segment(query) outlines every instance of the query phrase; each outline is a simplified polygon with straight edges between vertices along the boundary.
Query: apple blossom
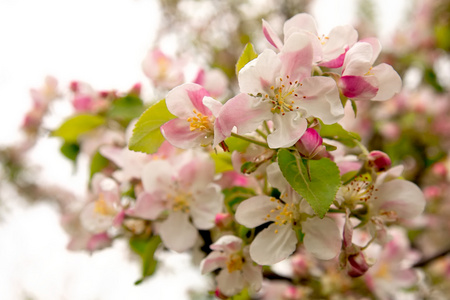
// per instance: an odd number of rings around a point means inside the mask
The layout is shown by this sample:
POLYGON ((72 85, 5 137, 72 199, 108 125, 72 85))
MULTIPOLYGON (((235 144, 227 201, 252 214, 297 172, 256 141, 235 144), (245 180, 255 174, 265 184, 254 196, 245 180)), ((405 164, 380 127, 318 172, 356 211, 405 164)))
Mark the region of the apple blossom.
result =
POLYGON ((214 175, 214 165, 207 154, 203 153, 187 151, 177 156, 173 156, 170 160, 152 160, 144 166, 142 174, 143 192, 139 194, 135 206, 127 211, 128 215, 156 221, 158 231, 164 244, 170 249, 178 252, 182 252, 192 247, 197 239, 197 229, 205 230, 214 227, 216 214, 222 211, 223 202, 223 196, 218 185, 212 182, 214 175))
POLYGON ((160 49, 149 50, 146 56, 142 63, 142 68, 144 73, 152 82, 154 86, 158 88, 169 89, 173 88, 183 83, 184 79, 183 68, 185 63, 183 60, 177 59, 172 58, 163 53, 160 49))
POLYGON ((268 180, 270 184, 281 192, 280 199, 263 195, 252 197, 242 202, 238 207, 235 215, 238 222, 246 227, 253 228, 268 222, 272 222, 270 225, 257 235, 250 246, 250 255, 255 262, 264 265, 273 264, 281 261, 285 259, 295 251, 298 242, 296 232, 294 231, 301 229, 305 235, 303 240, 306 250, 315 256, 320 259, 332 259, 339 253, 341 246, 341 240, 339 231, 336 225, 332 219, 328 218, 321 219, 313 215, 312 209, 289 185, 282 175, 280 170, 277 164, 271 164, 267 169, 268 180))
POLYGON ((220 102, 210 97, 205 88, 197 84, 191 83, 186 83, 171 90, 166 97, 166 103, 168 110, 178 118, 169 121, 161 127, 161 131, 165 138, 173 145, 180 148, 185 149, 191 148, 197 146, 206 146, 210 144, 217 146, 223 139, 222 135, 217 134, 217 129, 215 124, 215 120, 222 106, 220 102))
POLYGON ((343 117, 344 112, 335 82, 331 78, 318 76, 311 77, 313 50, 309 39, 304 34, 294 33, 289 38, 279 54, 269 49, 265 50, 255 59, 251 61, 239 72, 238 78, 241 93, 226 102, 219 114, 217 127, 224 137, 229 136, 234 126, 236 126, 238 134, 244 134, 253 131, 265 121, 273 121, 274 131, 267 136, 267 141, 270 148, 281 148, 293 146, 303 134, 307 128, 307 117, 318 117, 326 124, 335 123, 343 117))
POLYGON ((356 43, 346 54, 342 69, 342 75, 339 81, 339 86, 342 92, 345 96, 354 100, 372 100, 379 101, 386 100, 391 98, 400 91, 402 85, 402 81, 399 75, 390 65, 383 63, 374 67, 372 66, 378 55, 378 48, 381 47, 378 41, 369 40, 356 43))
MULTIPOLYGON (((337 68, 342 66, 346 51, 357 41, 358 35, 357 31, 350 25, 338 26, 332 29, 327 36, 318 34, 317 26, 315 20, 311 15, 304 13, 300 13, 287 20, 284 24, 284 39, 285 43, 292 34, 299 32, 306 34, 311 41, 314 52, 314 57, 313 61, 321 66, 332 68, 337 68)), ((283 43, 276 33, 267 22, 263 20, 263 32, 266 38, 273 46, 279 50, 283 49, 283 43)))
POLYGON ((213 251, 201 262, 200 269, 203 275, 220 268, 220 272, 216 277, 218 288, 221 294, 229 297, 238 293, 247 286, 254 292, 260 291, 262 282, 262 268, 254 264, 249 255, 248 246, 244 246, 242 240, 236 236, 226 235, 220 238, 214 243, 210 247, 213 251))

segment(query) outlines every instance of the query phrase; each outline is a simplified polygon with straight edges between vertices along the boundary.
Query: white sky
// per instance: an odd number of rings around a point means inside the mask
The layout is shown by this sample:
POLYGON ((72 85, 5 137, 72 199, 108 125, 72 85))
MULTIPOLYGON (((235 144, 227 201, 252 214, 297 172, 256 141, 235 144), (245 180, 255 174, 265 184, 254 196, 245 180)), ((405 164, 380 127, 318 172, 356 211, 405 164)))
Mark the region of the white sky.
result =
MULTIPOLYGON (((97 89, 111 89, 126 90, 134 84, 145 80, 141 72, 141 62, 152 41, 159 17, 155 0, 0 0, 0 100, 4 107, 0 111, 0 146, 19 140, 18 130, 23 116, 30 106, 29 88, 41 86, 46 75, 54 75, 64 87, 72 80, 82 80, 91 84, 97 89)), ((12 204, 0 228, 0 299, 23 299, 28 296, 34 299, 138 299, 146 297, 157 299, 183 299, 182 292, 191 284, 201 286, 200 275, 187 267, 188 256, 172 256, 158 278, 135 288, 133 281, 139 277, 139 266, 129 262, 126 244, 116 243, 113 248, 95 254, 91 257, 84 253, 74 253, 65 251, 68 238, 59 226, 59 215, 47 204, 26 207, 12 204)), ((34 162, 45 166, 43 177, 39 179, 62 183, 73 189, 84 189, 84 176, 71 176, 70 164, 57 155, 58 141, 47 140, 40 143, 32 157, 34 162)), ((357 0, 333 1, 319 0, 313 10, 321 31, 326 34, 332 27, 353 22, 354 4, 357 0)), ((402 14, 398 12, 408 4, 407 0, 376 0, 380 5, 380 13, 388 22, 380 22, 382 36, 386 37, 400 25, 402 14)))

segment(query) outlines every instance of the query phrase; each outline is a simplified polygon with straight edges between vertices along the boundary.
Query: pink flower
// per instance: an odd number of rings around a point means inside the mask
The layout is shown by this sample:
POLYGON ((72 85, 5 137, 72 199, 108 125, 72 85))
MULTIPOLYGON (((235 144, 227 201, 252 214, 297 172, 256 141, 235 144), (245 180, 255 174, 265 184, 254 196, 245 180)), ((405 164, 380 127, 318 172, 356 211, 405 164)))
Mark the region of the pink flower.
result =
POLYGON ((255 196, 244 201, 238 206, 235 217, 238 222, 246 227, 253 228, 268 222, 272 222, 269 226, 257 235, 250 246, 250 255, 255 262, 262 265, 274 264, 285 259, 296 250, 297 242, 297 236, 295 230, 301 229, 305 235, 303 240, 306 250, 318 258, 326 260, 334 258, 340 252, 341 246, 341 239, 339 229, 332 219, 328 218, 321 219, 317 217, 313 216, 312 208, 292 189, 282 175, 280 170, 277 164, 271 164, 267 169, 269 183, 280 191, 281 195, 279 200, 265 195, 255 196))
POLYGON ((92 179, 93 193, 95 197, 95 201, 90 202, 85 206, 80 215, 81 224, 90 232, 96 234, 102 233, 104 232, 113 226, 120 225, 123 219, 122 207, 120 204, 121 196, 118 184, 113 179, 106 177, 100 173, 96 173, 92 179))
POLYGON ((214 69, 208 70, 200 69, 198 72, 196 77, 193 82, 202 86, 209 92, 210 96, 216 99, 222 98, 227 93, 228 80, 227 76, 219 69, 214 69))
POLYGON ((173 145, 182 149, 186 149, 198 146, 206 146, 212 143, 215 148, 224 138, 221 134, 218 134, 218 130, 215 124, 215 120, 222 106, 220 102, 210 97, 206 89, 197 84, 188 83, 177 87, 170 91, 166 98, 167 109, 178 118, 169 121, 161 127, 161 131, 165 138, 173 145))
POLYGON ((267 49, 255 59, 247 64, 240 72, 238 77, 241 93, 226 102, 219 114, 217 127, 224 137, 229 136, 234 126, 236 126, 238 134, 244 134, 253 131, 265 121, 273 121, 274 131, 268 135, 267 139, 269 147, 274 148, 290 147, 295 144, 305 131, 307 127, 307 117, 317 117, 327 124, 335 123, 342 118, 344 112, 335 82, 330 78, 317 76, 311 77, 313 50, 309 39, 304 34, 296 33, 290 36, 279 54, 267 49))
POLYGON ((312 128, 308 128, 300 139, 300 140, 296 142, 295 146, 301 155, 310 159, 319 159, 327 155, 325 147, 323 144, 323 140, 316 130, 312 128))
MULTIPOLYGON (((341 67, 344 61, 345 54, 350 47, 357 42, 358 35, 357 31, 349 25, 334 27, 327 36, 318 34, 316 23, 314 19, 310 14, 302 13, 294 16, 285 22, 284 27, 284 39, 285 43, 292 34, 299 32, 307 35, 311 42, 314 50, 313 61, 321 66, 332 68, 336 68, 341 67)), ((283 44, 278 36, 267 22, 263 20, 263 32, 266 38, 273 46, 279 50, 283 49, 283 44)))
POLYGON ((262 268, 254 264, 250 258, 248 251, 248 246, 243 247, 241 239, 235 236, 227 235, 222 237, 209 247, 213 250, 201 263, 200 268, 202 274, 208 273, 220 268, 220 272, 216 277, 218 288, 221 294, 230 297, 240 292, 245 286, 249 286, 250 290, 255 292, 261 289, 262 281, 262 268))
POLYGON ((206 153, 188 151, 178 156, 174 156, 169 160, 153 160, 145 165, 142 174, 143 192, 139 194, 135 206, 126 213, 133 216, 156 221, 158 231, 164 244, 170 249, 178 252, 182 252, 194 246, 197 238, 197 229, 205 230, 214 227, 215 217, 222 209, 223 195, 218 185, 212 182, 215 171, 214 163, 206 153))
POLYGON ((354 100, 374 100, 378 101, 390 99, 401 90, 402 82, 400 77, 396 71, 389 65, 384 63, 373 67, 372 64, 376 59, 381 47, 377 39, 371 39, 364 42, 357 42, 346 54, 343 66, 342 76, 339 81, 339 86, 345 96, 354 100))
POLYGON ((142 63, 142 68, 144 73, 152 82, 154 86, 158 88, 169 89, 173 88, 183 83, 184 79, 183 68, 185 63, 181 60, 178 60, 171 58, 166 55, 159 49, 149 50, 142 63))

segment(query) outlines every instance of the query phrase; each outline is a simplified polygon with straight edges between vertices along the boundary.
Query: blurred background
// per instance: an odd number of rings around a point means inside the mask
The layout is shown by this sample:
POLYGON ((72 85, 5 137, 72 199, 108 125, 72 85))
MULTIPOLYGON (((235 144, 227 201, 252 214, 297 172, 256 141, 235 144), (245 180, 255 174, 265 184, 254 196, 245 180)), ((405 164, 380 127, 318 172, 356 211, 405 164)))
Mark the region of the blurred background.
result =
MULTIPOLYGON (((449 242, 438 243, 438 247, 425 247, 444 237, 450 225, 446 219, 449 205, 445 203, 448 186, 448 159, 450 127, 449 102, 450 74, 449 1, 372 0, 318 1, 308 0, 264 1, 141 0, 94 1, 80 0, 0 0, 0 97, 3 107, 0 111, 1 132, 0 241, 0 299, 117 299, 122 298, 189 299, 188 293, 207 291, 207 282, 191 264, 188 254, 164 254, 163 262, 156 275, 138 286, 132 284, 140 275, 140 265, 125 242, 118 240, 109 248, 93 253, 67 251, 69 237, 61 226, 61 189, 77 197, 84 197, 89 173, 87 160, 81 156, 75 165, 59 154, 60 140, 48 137, 48 131, 56 128, 74 110, 70 101, 58 100, 51 104, 43 121, 46 130, 32 133, 24 129, 24 117, 34 104, 29 89, 41 87, 49 74, 57 79, 59 90, 68 95, 72 81, 86 82, 96 90, 127 90, 137 83, 141 83, 142 97, 147 104, 163 98, 165 92, 152 83, 142 70, 142 62, 148 51, 158 46, 165 53, 185 59, 187 66, 208 65, 221 69, 235 86, 234 65, 246 43, 252 40, 258 52, 266 46, 261 31, 261 18, 267 20, 280 33, 285 20, 300 12, 308 12, 316 18, 320 32, 327 33, 336 25, 351 24, 358 30, 360 37, 378 36, 383 46, 382 61, 392 64, 404 80, 404 92, 393 101, 384 103, 376 108, 361 107, 359 124, 349 122, 348 129, 358 131, 371 148, 386 151, 396 163, 405 163, 407 172, 406 176, 428 190, 427 198, 430 202, 428 210, 436 229, 432 235, 422 232, 412 232, 422 251, 430 255, 446 251, 449 242), (13 156, 21 149, 13 145, 21 145, 27 149, 25 155, 13 156), (33 145, 28 152, 27 141, 33 145)), ((185 77, 195 77, 194 70, 185 77)))

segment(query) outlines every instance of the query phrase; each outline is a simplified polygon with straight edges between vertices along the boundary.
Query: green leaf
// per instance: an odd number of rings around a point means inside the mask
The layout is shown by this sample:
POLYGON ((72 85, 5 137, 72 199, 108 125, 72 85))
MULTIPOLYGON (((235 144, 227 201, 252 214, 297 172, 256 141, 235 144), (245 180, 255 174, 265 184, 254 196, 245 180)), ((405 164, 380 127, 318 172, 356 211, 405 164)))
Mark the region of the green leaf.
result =
POLYGON ((129 149, 134 151, 148 153, 148 154, 155 153, 164 141, 164 138, 160 130, 161 126, 168 121, 175 118, 168 110, 164 99, 163 99, 146 110, 141 116, 137 122, 133 130, 133 134, 129 141, 129 149))
POLYGON ((144 105, 142 100, 134 94, 129 94, 124 97, 118 99, 113 102, 108 112, 109 117, 117 119, 126 123, 125 125, 132 120, 138 117, 143 113, 144 109, 144 105))
POLYGON ((109 165, 109 160, 101 155, 98 151, 97 151, 92 158, 90 165, 90 174, 89 178, 92 178, 94 174, 100 172, 106 167, 109 165))
POLYGON ((104 124, 106 120, 104 117, 93 115, 84 114, 72 117, 68 119, 57 129, 51 133, 51 136, 60 137, 64 139, 66 143, 76 143, 79 136, 88 132, 104 124))
POLYGON ((355 147, 356 145, 355 140, 361 141, 360 137, 357 133, 346 131, 340 124, 336 123, 331 125, 326 125, 321 122, 321 124, 320 135, 324 138, 335 140, 343 144, 348 147, 355 147))
POLYGON ((231 153, 229 152, 222 152, 220 153, 212 153, 210 154, 215 164, 215 172, 217 173, 221 173, 234 170, 231 160, 231 153))
POLYGON ((286 149, 281 149, 278 153, 278 161, 282 174, 290 184, 294 190, 298 192, 308 202, 319 217, 323 218, 334 200, 337 192, 341 184, 339 174, 339 170, 336 164, 326 157, 319 160, 309 160, 309 165, 311 177, 311 181, 309 180, 306 168, 301 159, 286 149))
POLYGON ((80 151, 80 148, 78 144, 74 143, 68 143, 66 142, 61 146, 60 151, 65 157, 73 161, 74 162, 76 162, 77 157, 80 151))
POLYGON ((258 55, 255 51, 253 46, 251 43, 247 43, 240 57, 237 62, 236 67, 236 74, 238 75, 240 70, 249 62, 254 59, 258 57, 258 55))
POLYGON ((156 235, 149 238, 136 237, 132 237, 129 242, 131 249, 141 257, 142 261, 142 278, 136 281, 135 284, 137 285, 143 282, 146 277, 151 276, 155 272, 157 264, 157 260, 154 258, 154 254, 157 248, 161 242, 161 238, 156 235))

